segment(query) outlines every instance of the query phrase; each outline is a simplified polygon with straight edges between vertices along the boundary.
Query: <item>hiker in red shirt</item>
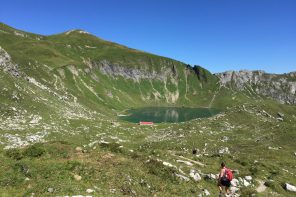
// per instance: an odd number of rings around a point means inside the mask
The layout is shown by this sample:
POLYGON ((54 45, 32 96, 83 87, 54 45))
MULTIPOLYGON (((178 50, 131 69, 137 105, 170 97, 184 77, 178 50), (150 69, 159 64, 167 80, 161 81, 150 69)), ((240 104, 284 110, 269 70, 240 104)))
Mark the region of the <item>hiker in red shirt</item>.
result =
POLYGON ((224 195, 223 194, 223 189, 225 189, 227 195, 230 194, 230 190, 229 190, 231 183, 231 181, 233 177, 232 171, 230 169, 226 168, 225 164, 223 161, 221 164, 221 168, 220 173, 218 179, 218 185, 220 193, 219 197, 220 196, 224 195))

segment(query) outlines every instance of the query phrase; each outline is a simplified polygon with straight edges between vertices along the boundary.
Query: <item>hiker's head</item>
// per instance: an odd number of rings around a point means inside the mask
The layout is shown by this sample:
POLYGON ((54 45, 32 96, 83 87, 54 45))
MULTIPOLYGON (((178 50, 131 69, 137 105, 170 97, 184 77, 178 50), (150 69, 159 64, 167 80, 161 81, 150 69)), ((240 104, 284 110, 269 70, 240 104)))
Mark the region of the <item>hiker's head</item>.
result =
POLYGON ((221 164, 221 168, 224 168, 225 167, 225 163, 223 161, 221 164))

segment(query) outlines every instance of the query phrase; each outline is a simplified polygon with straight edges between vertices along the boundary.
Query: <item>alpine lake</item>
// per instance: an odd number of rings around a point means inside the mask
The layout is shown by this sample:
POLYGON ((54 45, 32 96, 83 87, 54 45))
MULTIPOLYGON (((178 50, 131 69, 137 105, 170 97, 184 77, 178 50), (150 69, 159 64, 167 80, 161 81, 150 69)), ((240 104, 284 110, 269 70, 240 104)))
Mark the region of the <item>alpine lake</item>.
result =
POLYGON ((213 108, 198 108, 178 107, 146 107, 144 108, 130 109, 126 111, 125 115, 120 115, 119 119, 126 121, 134 123, 138 123, 142 121, 144 121, 156 123, 160 123, 164 122, 169 123, 173 123, 189 121, 193 119, 202 118, 207 118, 215 115, 222 111, 221 110, 213 108))

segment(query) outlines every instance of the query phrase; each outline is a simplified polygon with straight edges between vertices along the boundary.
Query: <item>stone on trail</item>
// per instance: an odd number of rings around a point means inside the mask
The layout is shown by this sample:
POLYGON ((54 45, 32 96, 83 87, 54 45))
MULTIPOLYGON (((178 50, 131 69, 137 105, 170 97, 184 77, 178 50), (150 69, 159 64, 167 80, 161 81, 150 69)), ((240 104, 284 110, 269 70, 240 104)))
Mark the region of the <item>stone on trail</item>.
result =
POLYGON ((75 174, 74 177, 74 179, 77 181, 79 181, 83 178, 80 176, 75 174))
POLYGON ((239 190, 239 188, 234 186, 230 187, 230 192, 233 194, 237 193, 239 190))
POLYGON ((54 193, 54 189, 52 188, 48 188, 48 192, 52 193, 53 191, 54 193))
POLYGON ((284 187, 287 191, 296 192, 296 186, 294 186, 290 184, 286 183, 284 186, 284 187))
POLYGON ((201 176, 194 170, 192 168, 190 171, 190 175, 189 173, 190 177, 191 177, 196 181, 200 181, 201 180, 201 176))
POLYGON ((89 193, 93 193, 95 191, 92 189, 87 189, 86 192, 89 193))
POLYGON ((204 195, 206 196, 210 196, 210 192, 206 189, 204 189, 204 195))
POLYGON ((202 167, 203 167, 206 165, 202 163, 201 162, 190 159, 182 156, 178 156, 179 158, 184 159, 190 162, 198 165, 202 167))
POLYGON ((237 187, 239 184, 239 180, 235 178, 233 178, 231 182, 231 185, 235 187, 237 187))
POLYGON ((175 173, 176 176, 182 180, 186 181, 186 182, 190 180, 189 178, 183 175, 175 173))
POLYGON ((240 177, 238 177, 238 181, 241 182, 243 182, 243 179, 240 177))
POLYGON ((89 152, 85 149, 81 151, 83 152, 81 153, 85 153, 89 152))
POLYGON ((182 160, 175 160, 179 163, 183 163, 189 166, 192 166, 193 164, 191 162, 182 160))
POLYGON ((120 123, 116 122, 111 122, 111 125, 114 127, 116 127, 120 126, 120 123))
POLYGON ((222 142, 227 142, 229 139, 229 137, 225 136, 224 135, 221 139, 222 142))
POLYGON ((281 118, 285 117, 284 116, 284 114, 279 112, 276 114, 281 118))
POLYGON ((244 178, 243 183, 243 185, 246 187, 250 186, 250 183, 246 180, 244 178))
POLYGON ((276 120, 283 121, 283 118, 279 117, 275 119, 278 119, 276 120))
POLYGON ((218 178, 219 177, 214 174, 205 174, 204 177, 206 180, 214 180, 218 178))
POLYGON ((82 152, 83 151, 82 147, 76 147, 75 150, 77 152, 82 152))
POLYGON ((163 165, 170 167, 177 167, 175 166, 171 164, 172 163, 166 162, 164 160, 163 165))
POLYGON ((267 117, 272 118, 272 117, 269 113, 264 110, 262 110, 261 113, 265 115, 267 117))
POLYGON ((256 189, 257 192, 260 193, 265 191, 267 187, 265 185, 264 181, 258 180, 259 185, 256 189))
POLYGON ((245 180, 250 181, 252 180, 252 177, 250 176, 245 176, 245 180))
POLYGON ((218 151, 220 155, 221 154, 230 154, 230 152, 228 148, 229 147, 224 147, 226 148, 223 148, 218 151))
POLYGON ((283 147, 274 147, 268 146, 268 149, 271 150, 278 150, 282 148, 283 147))

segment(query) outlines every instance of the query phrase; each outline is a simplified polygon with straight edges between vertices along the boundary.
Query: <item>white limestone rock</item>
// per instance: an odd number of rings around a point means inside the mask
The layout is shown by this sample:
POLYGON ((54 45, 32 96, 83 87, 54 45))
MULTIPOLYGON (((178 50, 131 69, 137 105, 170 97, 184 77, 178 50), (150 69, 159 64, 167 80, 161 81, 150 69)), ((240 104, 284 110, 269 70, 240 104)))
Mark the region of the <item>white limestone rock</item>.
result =
POLYGON ((204 195, 206 196, 210 196, 210 192, 206 189, 204 189, 204 195))
POLYGON ((296 186, 292 185, 288 183, 285 184, 285 189, 292 192, 296 192, 296 186))
POLYGON ((92 189, 87 189, 86 192, 89 193, 93 193, 95 191, 92 189))
POLYGON ((233 178, 231 182, 231 185, 235 187, 237 187, 239 184, 239 180, 235 178, 233 178))
POLYGON ((183 163, 189 166, 192 166, 193 164, 191 162, 182 160, 175 160, 179 163, 183 163))
POLYGON ((224 147, 226 148, 223 148, 218 151, 220 155, 221 154, 230 154, 229 148, 228 147, 224 147))
POLYGON ((243 185, 246 187, 247 187, 251 185, 249 181, 248 183, 248 181, 244 179, 243 181, 243 185))
POLYGON ((74 179, 77 181, 79 181, 83 178, 79 175, 75 174, 74 177, 74 179))
POLYGON ((18 65, 13 63, 9 54, 0 46, 0 68, 1 68, 6 72, 10 74, 15 77, 19 77, 20 75, 20 73, 18 69, 18 65))
POLYGON ((250 176, 245 176, 245 180, 250 181, 252 181, 252 177, 250 176))
POLYGON ((200 174, 195 171, 196 170, 191 169, 190 172, 189 176, 191 177, 197 182, 201 180, 201 178, 200 174))
POLYGON ((183 175, 175 173, 176 176, 182 180, 186 181, 187 183, 190 179, 189 178, 183 175))

